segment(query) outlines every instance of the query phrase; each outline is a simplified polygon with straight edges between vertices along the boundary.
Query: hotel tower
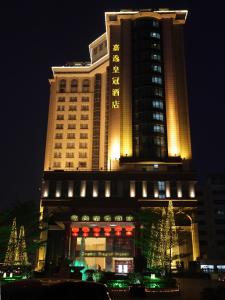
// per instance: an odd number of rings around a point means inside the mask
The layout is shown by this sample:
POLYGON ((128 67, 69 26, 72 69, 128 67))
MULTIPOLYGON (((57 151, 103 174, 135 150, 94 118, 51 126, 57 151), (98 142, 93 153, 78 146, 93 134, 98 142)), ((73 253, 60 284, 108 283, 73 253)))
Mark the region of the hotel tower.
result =
POLYGON ((41 239, 48 242, 39 250, 37 269, 42 269, 46 263, 58 264, 63 257, 73 261, 79 258, 82 252, 83 258, 89 267, 100 266, 103 270, 119 272, 131 272, 134 267, 134 259, 137 253, 135 241, 137 229, 136 217, 141 210, 150 210, 160 214, 163 209, 167 210, 168 204, 172 203, 177 232, 181 232, 186 238, 185 242, 178 246, 176 251, 180 254, 186 268, 190 261, 195 261, 199 255, 198 229, 196 221, 197 200, 195 191, 196 177, 192 169, 192 159, 183 37, 183 29, 187 16, 187 10, 146 9, 135 11, 105 12, 105 33, 89 44, 90 62, 69 62, 62 66, 52 67, 53 76, 50 80, 50 99, 45 159, 40 206, 43 218, 48 217, 47 228, 41 235, 41 239))

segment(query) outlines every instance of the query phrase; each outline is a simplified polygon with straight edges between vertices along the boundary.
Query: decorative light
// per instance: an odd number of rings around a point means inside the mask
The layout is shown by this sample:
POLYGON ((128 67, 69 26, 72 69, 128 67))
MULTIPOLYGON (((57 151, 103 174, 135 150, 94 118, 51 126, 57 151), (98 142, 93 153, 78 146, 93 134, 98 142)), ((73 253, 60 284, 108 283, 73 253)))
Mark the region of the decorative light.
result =
POLYGON ((116 231, 115 234, 117 236, 121 236, 121 231, 116 231))
POLYGON ((90 229, 89 227, 82 227, 82 229, 83 235, 82 233, 83 237, 87 237, 89 233, 90 229))
POLYGON ((112 227, 104 227, 104 234, 107 238, 108 237, 110 236, 111 228, 112 227))
POLYGON ((73 237, 77 237, 80 229, 77 227, 72 227, 72 235, 73 237))
POLYGON ((133 226, 125 226, 126 234, 126 236, 131 236, 134 234, 132 232, 134 228, 133 226))
POLYGON ((93 229, 94 235, 93 233, 94 237, 99 237, 101 229, 102 228, 96 227, 94 227, 93 229))

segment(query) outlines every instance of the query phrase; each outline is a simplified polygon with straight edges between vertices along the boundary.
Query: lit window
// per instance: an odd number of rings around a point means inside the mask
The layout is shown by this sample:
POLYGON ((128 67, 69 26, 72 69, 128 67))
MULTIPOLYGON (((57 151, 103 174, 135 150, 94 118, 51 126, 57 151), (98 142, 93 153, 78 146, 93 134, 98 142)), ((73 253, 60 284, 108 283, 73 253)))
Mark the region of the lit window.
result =
POLYGON ((161 113, 153 113, 153 119, 163 121, 164 119, 164 115, 161 113))
POLYGON ((65 106, 57 106, 57 111, 65 111, 65 106))
POLYGON ((155 96, 159 96, 162 97, 163 96, 163 92, 161 88, 159 87, 154 87, 153 92, 155 96))
POLYGON ((54 154, 54 158, 61 158, 61 152, 55 152, 54 154))
POLYGON ((60 93, 64 93, 66 90, 66 81, 67 80, 63 79, 59 81, 59 91, 60 93))
POLYGON ((54 162, 53 165, 54 168, 60 168, 61 167, 61 163, 59 162, 54 162))
POLYGON ((80 129, 88 129, 88 124, 80 124, 80 129))
POLYGON ((115 216, 114 220, 115 218, 115 221, 123 221, 123 217, 120 215, 116 215, 118 216, 115 216))
POLYGON ((156 32, 152 32, 151 31, 150 36, 157 39, 160 39, 160 33, 156 32))
POLYGON ((161 73, 162 70, 161 66, 157 65, 153 65, 151 66, 153 71, 156 72, 161 73))
POLYGON ((74 153, 70 152, 66 153, 66 158, 74 158, 74 153))
POLYGON ((88 139, 88 134, 86 133, 80 133, 80 139, 88 139))
POLYGON ((153 76, 152 79, 152 83, 162 84, 162 78, 158 76, 153 76))
POLYGON ((81 120, 89 120, 89 115, 85 115, 81 114, 81 120))
POLYGON ((110 215, 105 215, 104 217, 104 221, 107 222, 111 221, 111 219, 112 219, 110 215))
POLYGON ((154 144, 159 146, 163 146, 165 144, 164 137, 162 137, 156 136, 158 137, 154 137, 154 144))
POLYGON ((158 28, 159 26, 159 22, 155 20, 153 20, 153 27, 154 27, 158 28))
POLYGON ((165 191, 165 186, 166 188, 165 183, 164 181, 163 181, 158 181, 158 190, 161 191, 165 191))
POLYGON ((84 79, 86 80, 83 80, 82 87, 82 92, 89 92, 90 82, 88 79, 84 79))
POLYGON ((62 139, 63 138, 63 134, 61 133, 56 133, 55 135, 55 139, 62 139))
POLYGON ((82 221, 89 221, 90 219, 91 218, 87 215, 83 215, 81 218, 82 221))
POLYGON ((75 139, 75 133, 68 133, 67 136, 68 139, 75 139))
POLYGON ((153 131, 156 132, 164 133, 164 126, 162 125, 153 125, 153 131))
POLYGON ((163 109, 163 102, 159 100, 153 100, 152 102, 152 106, 155 108, 163 109))
POLYGON ((151 54, 151 59, 157 61, 161 61, 161 56, 158 54, 151 54))

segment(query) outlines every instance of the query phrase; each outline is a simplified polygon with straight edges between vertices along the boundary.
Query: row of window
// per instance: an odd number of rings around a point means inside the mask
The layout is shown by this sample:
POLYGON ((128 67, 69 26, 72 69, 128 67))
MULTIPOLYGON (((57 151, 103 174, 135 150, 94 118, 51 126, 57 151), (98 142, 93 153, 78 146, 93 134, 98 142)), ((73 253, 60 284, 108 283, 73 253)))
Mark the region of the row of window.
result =
MULTIPOLYGON (((75 139, 75 133, 67 133, 67 137, 65 138, 70 139, 75 139)), ((80 133, 80 137, 78 138, 83 139, 88 139, 88 133, 80 133)), ((61 133, 56 133, 55 135, 55 139, 63 139, 63 134, 61 133)))
MULTIPOLYGON (((79 152, 78 155, 79 158, 87 158, 87 152, 79 152)), ((67 152, 65 156, 67 158, 73 158, 75 157, 73 152, 67 152)), ((54 152, 54 158, 62 158, 62 153, 60 152, 54 152)))
MULTIPOLYGON (((80 120, 89 120, 89 115, 87 115, 81 114, 80 116, 80 120)), ((76 115, 73 115, 69 114, 68 116, 68 120, 77 120, 76 115)), ((58 120, 64 120, 64 115, 62 114, 58 114, 56 118, 58 120)))
MULTIPOLYGON (((83 142, 79 143, 79 148, 82 149, 86 149, 88 148, 88 144, 86 142, 83 142)), ((67 149, 74 149, 75 147, 75 143, 67 143, 66 146, 67 149)), ((62 148, 62 143, 55 143, 54 148, 57 149, 62 149, 63 147, 62 148)))
MULTIPOLYGON (((87 162, 79 161, 78 164, 78 168, 87 168, 87 162)), ((74 162, 66 162, 65 164, 65 168, 75 168, 75 166, 74 162)), ((60 162, 54 162, 53 164, 53 168, 62 168, 62 163, 60 162)))
MULTIPOLYGON (((76 124, 68 124, 67 129, 76 129, 76 124)), ((56 124, 56 129, 64 129, 64 124, 56 124)), ((80 124, 80 129, 88 129, 88 124, 80 124)))
POLYGON ((163 121, 164 119, 164 114, 159 112, 155 112, 154 114, 153 112, 153 119, 156 120, 163 121))
POLYGON ((155 108, 163 109, 164 105, 163 107, 163 101, 159 100, 153 100, 152 102, 152 106, 155 108))
MULTIPOLYGON (((69 102, 76 102, 80 100, 76 97, 69 97, 69 102)), ((89 102, 89 97, 82 97, 81 100, 81 102, 89 102)), ((65 99, 67 98, 63 97, 58 97, 58 102, 65 102, 65 99)))
MULTIPOLYGON (((89 111, 89 105, 81 105, 81 111, 89 111)), ((77 106, 75 105, 70 105, 68 109, 70 111, 77 111, 77 106)), ((57 111, 65 111, 65 106, 63 105, 58 105, 57 107, 57 111)))

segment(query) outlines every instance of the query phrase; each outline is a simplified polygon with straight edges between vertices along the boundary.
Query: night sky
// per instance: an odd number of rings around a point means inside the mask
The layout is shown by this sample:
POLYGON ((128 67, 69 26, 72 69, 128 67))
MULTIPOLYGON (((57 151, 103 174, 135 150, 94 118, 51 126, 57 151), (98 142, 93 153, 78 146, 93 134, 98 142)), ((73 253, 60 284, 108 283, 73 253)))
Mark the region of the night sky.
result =
POLYGON ((130 1, 117 0, 59 1, 48 0, 44 1, 31 0, 27 1, 13 1, 4 1, 0 8, 1 56, 1 149, 1 185, 0 208, 8 206, 18 201, 34 200, 38 202, 40 195, 39 190, 43 168, 49 96, 49 85, 48 80, 51 76, 51 66, 60 66, 69 61, 76 61, 89 60, 88 44, 100 35, 105 32, 104 12, 129 8, 152 8, 189 9, 189 14, 185 29, 185 40, 189 96, 189 103, 194 165, 201 179, 210 172, 219 171, 225 171, 225 101, 224 92, 225 84, 224 80, 225 60, 225 1, 199 1, 195 0, 183 1, 146 1, 142 0, 130 1))

